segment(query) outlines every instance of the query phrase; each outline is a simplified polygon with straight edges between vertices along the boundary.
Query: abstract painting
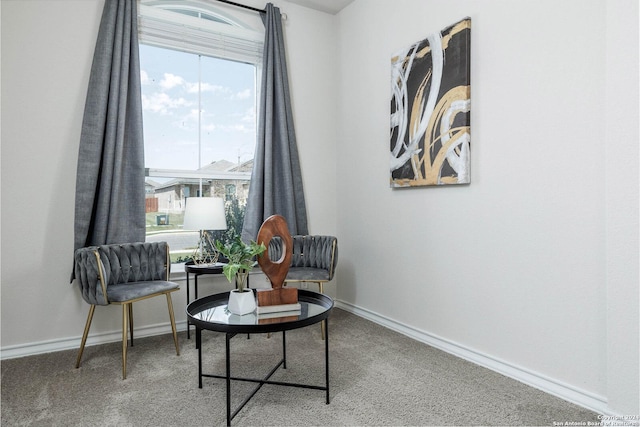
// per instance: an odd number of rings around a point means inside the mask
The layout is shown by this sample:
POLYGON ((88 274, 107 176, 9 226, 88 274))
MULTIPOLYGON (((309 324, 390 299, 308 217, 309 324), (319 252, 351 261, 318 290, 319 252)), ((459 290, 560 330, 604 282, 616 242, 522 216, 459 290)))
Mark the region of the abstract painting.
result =
POLYGON ((396 53, 392 58, 390 152, 390 180, 392 188, 470 183, 470 42, 471 18, 466 18, 396 53))

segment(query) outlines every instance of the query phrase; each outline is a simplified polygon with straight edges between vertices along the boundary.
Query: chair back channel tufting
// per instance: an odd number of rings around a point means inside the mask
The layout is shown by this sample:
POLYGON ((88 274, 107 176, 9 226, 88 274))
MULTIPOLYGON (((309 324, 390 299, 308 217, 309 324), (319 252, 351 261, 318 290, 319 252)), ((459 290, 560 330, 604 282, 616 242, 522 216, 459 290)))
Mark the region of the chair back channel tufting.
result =
POLYGON ((166 242, 145 243, 141 242, 115 245, 106 245, 86 247, 77 250, 75 256, 75 272, 83 299, 90 304, 103 305, 108 305, 107 290, 109 286, 150 281, 167 281, 169 276, 168 249, 166 242))

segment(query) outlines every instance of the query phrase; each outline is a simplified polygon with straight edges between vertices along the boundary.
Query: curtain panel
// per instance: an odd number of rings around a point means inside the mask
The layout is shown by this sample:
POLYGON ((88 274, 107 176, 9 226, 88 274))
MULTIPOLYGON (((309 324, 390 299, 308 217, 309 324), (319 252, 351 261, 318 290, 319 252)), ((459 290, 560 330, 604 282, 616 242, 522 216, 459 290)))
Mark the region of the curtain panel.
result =
POLYGON ((306 206, 291 105, 281 15, 279 9, 269 2, 265 8, 266 13, 261 15, 265 26, 265 35, 261 92, 259 108, 258 138, 243 228, 242 237, 244 241, 255 240, 259 229, 265 219, 274 214, 282 215, 286 219, 291 235, 308 234, 306 206))
POLYGON ((116 243, 139 242, 145 240, 144 152, 142 117, 141 90, 137 27, 137 0, 106 0, 103 11, 92 64, 81 133, 77 170, 75 203, 74 250, 86 246, 116 243))

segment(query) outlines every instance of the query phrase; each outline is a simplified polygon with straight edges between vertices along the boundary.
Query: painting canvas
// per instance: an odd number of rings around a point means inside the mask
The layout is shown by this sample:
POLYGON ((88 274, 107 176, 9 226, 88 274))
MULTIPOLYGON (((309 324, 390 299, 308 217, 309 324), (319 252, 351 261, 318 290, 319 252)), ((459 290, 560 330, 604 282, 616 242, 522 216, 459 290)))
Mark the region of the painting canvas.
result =
POLYGON ((470 183, 470 41, 471 19, 466 18, 392 55, 392 75, 390 149, 391 153, 390 174, 391 187, 411 187, 470 183))

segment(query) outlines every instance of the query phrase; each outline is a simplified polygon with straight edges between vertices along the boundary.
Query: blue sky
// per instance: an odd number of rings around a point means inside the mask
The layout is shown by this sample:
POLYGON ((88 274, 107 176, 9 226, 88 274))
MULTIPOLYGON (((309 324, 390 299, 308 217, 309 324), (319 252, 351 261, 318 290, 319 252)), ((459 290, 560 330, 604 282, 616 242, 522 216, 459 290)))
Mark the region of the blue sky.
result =
POLYGON ((201 166, 205 166, 213 161, 223 159, 233 162, 250 160, 254 154, 256 125, 255 108, 255 66, 208 57, 191 54, 144 45, 140 45, 140 50, 145 149, 145 166, 151 168, 194 170, 198 168, 198 89, 200 85, 202 111, 201 116, 201 137, 202 149, 201 166), (202 80, 199 86, 199 73, 202 80))

